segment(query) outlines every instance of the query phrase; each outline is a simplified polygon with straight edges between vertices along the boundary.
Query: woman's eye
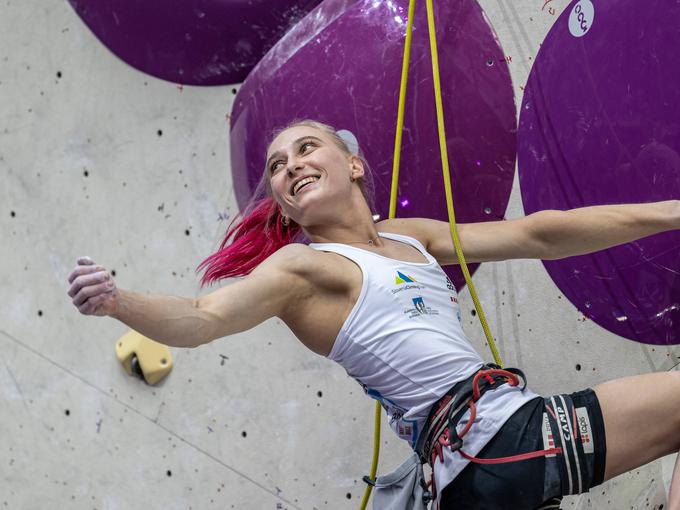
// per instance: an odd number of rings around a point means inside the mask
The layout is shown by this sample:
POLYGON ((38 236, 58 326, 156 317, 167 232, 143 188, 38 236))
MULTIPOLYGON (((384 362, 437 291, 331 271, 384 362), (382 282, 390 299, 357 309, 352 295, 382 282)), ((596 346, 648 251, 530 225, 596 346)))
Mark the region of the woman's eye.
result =
MULTIPOLYGON (((308 149, 308 147, 315 147, 315 144, 312 142, 304 142, 300 147, 300 153, 306 153, 308 149)), ((279 167, 279 166, 283 165, 283 161, 279 160, 273 163, 270 167, 270 170, 273 174, 279 167)))

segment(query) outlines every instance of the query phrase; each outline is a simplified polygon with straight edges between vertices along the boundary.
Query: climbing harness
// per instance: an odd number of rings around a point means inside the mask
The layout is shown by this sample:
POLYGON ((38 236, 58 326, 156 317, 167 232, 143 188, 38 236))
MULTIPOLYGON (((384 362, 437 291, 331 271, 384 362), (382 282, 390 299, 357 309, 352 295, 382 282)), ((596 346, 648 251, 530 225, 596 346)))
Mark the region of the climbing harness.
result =
MULTIPOLYGON (((435 25, 432 0, 426 0, 429 38, 440 150, 450 232, 458 259, 487 341, 495 361, 495 365, 487 365, 466 380, 458 383, 433 406, 418 444, 415 452, 422 463, 428 462, 432 467, 436 458, 443 459, 442 448, 449 447, 473 462, 485 464, 514 462, 531 458, 560 453, 562 448, 539 451, 496 459, 480 459, 468 455, 462 450, 463 438, 474 422, 476 411, 475 404, 484 393, 507 383, 513 386, 519 385, 521 376, 526 386, 526 380, 522 372, 516 369, 502 370, 502 362, 471 278, 459 240, 453 204, 445 133, 435 25), (456 431, 456 425, 469 408, 471 415, 466 426, 459 435, 456 431)), ((408 18, 405 41, 396 129, 389 214, 389 219, 395 218, 400 156, 413 21, 415 9, 415 0, 409 0, 408 18)), ((363 479, 368 484, 359 510, 365 510, 371 492, 377 481, 376 476, 379 453, 381 407, 380 402, 376 402, 373 459, 370 474, 363 479)), ((422 501, 410 501, 408 508, 419 508, 436 498, 433 469, 430 485, 433 491, 422 491, 422 501)), ((559 508, 560 498, 555 498, 543 504, 540 509, 559 508)), ((409 469, 413 459, 409 459, 398 471, 409 469)))
MULTIPOLYGON (((475 463, 484 464, 498 464, 512 462, 561 453, 563 448, 554 448, 500 458, 482 459, 469 455, 462 450, 464 437, 470 429, 476 418, 476 403, 486 391, 497 389, 504 384, 519 386, 521 377, 523 390, 526 386, 526 379, 522 371, 513 368, 501 369, 498 365, 488 364, 465 380, 459 382, 432 407, 424 428, 415 449, 422 463, 429 463, 432 469, 437 458, 443 463, 443 448, 447 447, 454 451, 459 451, 462 456, 475 463), (459 434, 456 427, 469 408, 470 414, 466 425, 459 434)), ((431 481, 432 499, 436 498, 436 488, 433 476, 431 481)))

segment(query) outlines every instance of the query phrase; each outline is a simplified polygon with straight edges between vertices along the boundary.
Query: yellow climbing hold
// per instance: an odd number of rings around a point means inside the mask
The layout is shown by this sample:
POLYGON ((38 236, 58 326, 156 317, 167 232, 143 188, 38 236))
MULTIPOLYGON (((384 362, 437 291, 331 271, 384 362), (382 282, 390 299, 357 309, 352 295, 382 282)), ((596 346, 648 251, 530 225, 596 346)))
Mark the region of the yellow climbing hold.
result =
POLYGON ((167 346, 144 336, 134 330, 130 330, 116 342, 116 354, 118 359, 122 364, 128 375, 136 375, 142 378, 150 385, 154 385, 161 381, 172 369, 172 356, 167 346))

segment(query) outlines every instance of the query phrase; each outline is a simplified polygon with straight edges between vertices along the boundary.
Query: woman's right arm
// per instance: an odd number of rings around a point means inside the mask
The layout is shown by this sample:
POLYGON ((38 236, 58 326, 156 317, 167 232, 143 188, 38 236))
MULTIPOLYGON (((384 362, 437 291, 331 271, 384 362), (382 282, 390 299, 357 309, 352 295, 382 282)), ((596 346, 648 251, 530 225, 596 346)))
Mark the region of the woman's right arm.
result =
POLYGON ((69 293, 81 313, 88 315, 106 315, 116 318, 141 334, 168 346, 192 348, 222 337, 247 330, 274 316, 282 316, 290 305, 296 302, 310 291, 308 281, 298 269, 304 267, 301 260, 305 247, 290 245, 278 251, 268 258, 249 275, 204 296, 195 299, 160 295, 147 295, 116 288, 109 273, 89 259, 79 259, 79 264, 68 279, 72 284, 69 293))

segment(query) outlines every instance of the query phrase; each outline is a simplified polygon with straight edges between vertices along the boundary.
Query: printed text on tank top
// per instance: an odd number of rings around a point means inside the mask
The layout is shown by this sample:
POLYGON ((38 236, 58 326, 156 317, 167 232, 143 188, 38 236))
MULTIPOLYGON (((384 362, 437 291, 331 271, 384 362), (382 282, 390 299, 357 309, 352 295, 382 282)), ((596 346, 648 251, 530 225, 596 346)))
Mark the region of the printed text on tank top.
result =
MULTIPOLYGON (((309 287, 295 306, 292 306, 286 316, 280 317, 303 344, 316 353, 326 357, 330 353, 339 332, 360 296, 363 280, 362 271, 355 262, 337 253, 318 251, 310 248, 310 266, 314 268, 309 275, 309 287)), ((387 259, 408 265, 425 266, 431 265, 423 254, 415 247, 406 243, 382 237, 385 246, 379 250, 368 245, 347 245, 373 254, 377 257, 387 259)))

